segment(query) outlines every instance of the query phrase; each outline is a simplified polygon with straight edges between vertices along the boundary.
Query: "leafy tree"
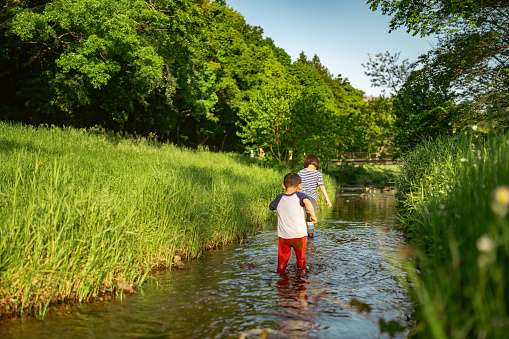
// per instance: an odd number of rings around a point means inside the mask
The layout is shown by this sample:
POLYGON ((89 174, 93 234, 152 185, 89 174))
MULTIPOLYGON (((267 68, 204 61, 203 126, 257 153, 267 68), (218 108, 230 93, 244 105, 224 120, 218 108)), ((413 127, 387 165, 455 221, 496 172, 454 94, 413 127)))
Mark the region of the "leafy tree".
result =
POLYGON ((241 14, 219 2, 204 2, 200 5, 207 28, 202 30, 201 39, 193 46, 196 56, 197 72, 191 80, 183 77, 184 86, 189 86, 188 91, 179 96, 178 106, 185 112, 179 120, 179 131, 188 137, 188 144, 201 146, 206 143, 210 145, 217 146, 217 150, 240 150, 237 134, 238 129, 237 122, 239 118, 238 113, 242 106, 248 102, 251 94, 262 87, 274 77, 283 79, 285 75, 284 67, 278 60, 288 62, 289 56, 281 49, 276 47, 271 39, 266 39, 262 37, 263 30, 259 27, 254 27, 247 24, 241 14), (191 114, 197 109, 193 106, 197 101, 195 93, 200 93, 199 89, 186 84, 188 83, 202 83, 208 94, 204 97, 210 99, 203 114, 191 114))
MULTIPOLYGON (((364 101, 364 92, 363 92, 352 87, 347 79, 342 79, 340 75, 334 77, 330 71, 321 63, 319 58, 316 54, 311 60, 308 60, 303 53, 300 54, 299 61, 313 66, 321 76, 332 92, 334 98, 334 102, 338 111, 337 124, 338 122, 337 133, 338 137, 337 144, 337 152, 350 151, 377 151, 382 150, 386 152, 391 151, 393 144, 393 123, 392 104, 391 100, 383 98, 373 101, 368 104, 364 101)), ((395 70, 401 70, 401 67, 396 67, 395 70)), ((392 60, 398 61, 397 57, 392 60)))
MULTIPOLYGON (((472 106, 469 112, 474 113, 470 120, 481 120, 487 111, 507 112, 509 105, 506 98, 509 83, 507 77, 509 54, 507 39, 509 35, 509 3, 504 0, 487 0, 483 1, 461 0, 454 1, 442 0, 431 2, 423 1, 369 0, 368 2, 373 10, 380 8, 384 14, 392 15, 390 27, 393 30, 403 26, 412 34, 424 36, 434 34, 438 35, 438 44, 434 49, 421 58, 420 62, 429 79, 436 83, 450 83, 450 88, 458 93, 457 102, 470 102, 472 106)), ((508 120, 506 116, 501 116, 502 123, 508 120)))
POLYGON ((393 153, 395 150, 394 140, 395 120, 393 109, 393 98, 380 97, 371 100, 364 105, 359 113, 350 115, 347 124, 351 127, 350 132, 353 139, 352 145, 347 149, 350 151, 362 151, 388 153, 393 153))
POLYGON ((49 85, 44 97, 38 98, 42 105, 34 107, 34 111, 47 112, 50 102, 54 112, 62 117, 61 123, 83 126, 98 124, 119 130, 141 131, 158 126, 163 132, 171 127, 170 119, 163 113, 153 108, 159 108, 166 112, 171 112, 172 97, 175 91, 175 74, 173 64, 179 59, 161 56, 160 51, 171 46, 174 50, 187 48, 181 43, 190 38, 183 33, 186 26, 193 26, 195 22, 184 16, 177 18, 179 13, 190 12, 194 4, 182 0, 177 7, 170 1, 134 1, 60 0, 46 2, 42 11, 36 12, 30 9, 20 9, 10 20, 3 38, 14 47, 5 53, 10 61, 3 66, 19 72, 18 64, 28 64, 18 60, 26 56, 40 60, 38 64, 31 63, 23 73, 5 71, 1 74, 21 87, 19 94, 23 101, 29 101, 42 83, 49 85), (20 80, 28 81, 26 87, 20 80))
MULTIPOLYGON (((246 105, 242 107, 240 115, 245 123, 241 125, 242 131, 239 135, 247 146, 248 150, 262 148, 268 152, 270 156, 280 163, 292 166, 296 162, 301 163, 303 155, 313 153, 318 155, 325 163, 336 155, 338 143, 340 136, 338 111, 334 103, 332 92, 318 72, 310 65, 296 60, 288 69, 286 77, 273 73, 269 81, 258 90, 254 91, 246 105)), ((267 75, 267 70, 262 73, 267 75)))
POLYGON ((373 59, 368 53, 369 60, 366 65, 362 64, 362 65, 366 70, 364 73, 371 78, 372 86, 385 88, 389 89, 392 93, 396 93, 406 81, 411 71, 414 66, 409 63, 408 59, 404 59, 401 63, 398 63, 400 55, 400 51, 393 55, 388 51, 383 54, 378 52, 373 59))
POLYGON ((392 31, 400 27, 407 27, 407 32, 417 35, 425 36, 436 33, 454 33, 459 31, 465 26, 479 25, 480 23, 487 24, 486 19, 491 23, 497 16, 502 15, 509 5, 506 0, 485 0, 481 1, 465 0, 440 0, 431 2, 423 0, 416 1, 412 0, 368 0, 366 4, 370 4, 370 8, 374 11, 380 8, 384 14, 393 16, 390 22, 390 30, 392 31), (490 18, 490 11, 493 16, 490 18))
POLYGON ((340 115, 334 101, 334 97, 332 91, 317 70, 310 64, 303 62, 302 58, 303 52, 301 58, 292 64, 288 70, 297 85, 300 89, 301 95, 295 105, 294 109, 297 116, 298 126, 301 130, 300 134, 302 139, 297 150, 295 150, 296 154, 317 154, 325 164, 337 155, 339 143, 341 138, 340 121, 340 115))
POLYGON ((407 81, 395 96, 393 111, 395 117, 396 139, 396 143, 399 149, 406 150, 427 139, 433 139, 437 137, 441 134, 451 134, 460 128, 457 124, 458 119, 456 117, 459 112, 454 102, 455 95, 450 89, 448 84, 437 84, 432 82, 432 79, 427 79, 425 71, 414 71, 409 77, 407 81))
POLYGON ((261 148, 268 152, 267 156, 276 159, 280 164, 288 165, 294 150, 301 138, 297 117, 294 110, 294 106, 300 95, 299 90, 290 84, 282 84, 276 81, 267 84, 258 90, 255 90, 250 99, 249 104, 242 107, 239 113, 240 118, 245 122, 240 125, 241 130, 238 134, 242 139, 248 151, 252 150, 256 152, 261 148))

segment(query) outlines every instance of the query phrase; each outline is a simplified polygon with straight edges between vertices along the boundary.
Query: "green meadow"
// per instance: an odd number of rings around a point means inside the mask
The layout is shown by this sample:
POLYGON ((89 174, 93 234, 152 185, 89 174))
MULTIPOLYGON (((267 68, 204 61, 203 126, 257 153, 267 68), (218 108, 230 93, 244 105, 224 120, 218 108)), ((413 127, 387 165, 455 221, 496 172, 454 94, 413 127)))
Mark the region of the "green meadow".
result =
POLYGON ((504 338, 509 332, 509 141, 507 135, 492 133, 487 135, 470 131, 464 134, 422 143, 402 159, 401 172, 399 179, 399 192, 403 218, 411 246, 402 251, 403 264, 407 269, 409 280, 403 282, 409 289, 418 304, 416 315, 417 325, 410 334, 424 338, 504 338))
POLYGON ((109 134, 98 128, 85 130, 71 128, 35 127, 1 123, 0 128, 0 313, 35 311, 44 315, 52 303, 71 299, 88 300, 107 292, 115 292, 119 281, 140 285, 154 268, 169 268, 176 254, 190 261, 208 249, 241 240, 246 235, 255 233, 275 216, 268 208, 269 202, 282 191, 281 184, 284 171, 263 167, 256 160, 243 155, 184 149, 150 139, 109 134))

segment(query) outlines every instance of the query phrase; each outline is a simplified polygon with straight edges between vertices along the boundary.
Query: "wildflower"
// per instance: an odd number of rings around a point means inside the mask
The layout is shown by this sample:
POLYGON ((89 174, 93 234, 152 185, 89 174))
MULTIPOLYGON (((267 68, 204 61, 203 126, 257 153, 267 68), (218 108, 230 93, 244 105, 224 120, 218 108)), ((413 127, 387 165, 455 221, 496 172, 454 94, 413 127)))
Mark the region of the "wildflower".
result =
POLYGON ((465 158, 460 158, 459 160, 462 162, 466 162, 468 160, 465 158))
POLYGON ((441 194, 442 194, 446 193, 442 190, 439 190, 440 195, 441 194))
POLYGON ((479 238, 476 243, 477 249, 479 250, 480 254, 477 261, 480 268, 484 268, 494 263, 496 259, 496 254, 494 250, 496 249, 496 245, 493 239, 485 234, 479 238))
POLYGON ((509 205, 509 187, 504 185, 501 185, 497 187, 494 193, 494 196, 497 201, 498 202, 505 205, 509 205))
POLYGON ((478 127, 477 125, 474 125, 470 127, 473 129, 471 130, 476 131, 478 127))
POLYGON ((500 185, 494 189, 492 196, 493 196, 491 206, 493 212, 500 217, 504 217, 508 214, 509 210, 509 187, 505 185, 500 185))
POLYGON ((476 246, 479 251, 480 252, 484 253, 488 253, 492 252, 495 248, 495 242, 487 235, 485 234, 479 238, 476 242, 476 246))

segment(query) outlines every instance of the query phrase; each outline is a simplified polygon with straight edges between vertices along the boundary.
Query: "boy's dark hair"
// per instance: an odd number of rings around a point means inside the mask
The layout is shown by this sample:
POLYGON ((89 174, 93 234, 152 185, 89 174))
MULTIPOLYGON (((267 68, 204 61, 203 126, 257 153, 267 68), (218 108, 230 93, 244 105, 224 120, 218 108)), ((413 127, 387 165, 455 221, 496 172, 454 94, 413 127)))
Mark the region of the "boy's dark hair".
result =
POLYGON ((315 169, 319 169, 319 160, 317 156, 313 154, 310 154, 306 156, 304 160, 304 167, 306 168, 310 165, 312 164, 313 165, 317 168, 315 169))
POLYGON ((285 188, 291 187, 295 187, 302 183, 301 178, 297 173, 288 173, 284 178, 284 184, 285 188))

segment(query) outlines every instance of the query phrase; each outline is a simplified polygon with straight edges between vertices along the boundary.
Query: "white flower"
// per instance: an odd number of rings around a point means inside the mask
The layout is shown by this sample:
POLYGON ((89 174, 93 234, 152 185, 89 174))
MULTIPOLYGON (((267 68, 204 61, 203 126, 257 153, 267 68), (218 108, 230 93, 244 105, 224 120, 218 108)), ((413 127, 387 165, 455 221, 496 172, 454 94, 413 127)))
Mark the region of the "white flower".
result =
POLYGON ((476 131, 478 127, 477 125, 474 125, 470 127, 473 129, 471 130, 476 131))
POLYGON ((466 162, 468 160, 465 158, 460 158, 459 160, 462 162, 466 162))
POLYGON ((495 248, 495 242, 487 235, 485 234, 479 238, 476 242, 477 250, 478 248, 479 252, 488 253, 494 250, 495 248))

